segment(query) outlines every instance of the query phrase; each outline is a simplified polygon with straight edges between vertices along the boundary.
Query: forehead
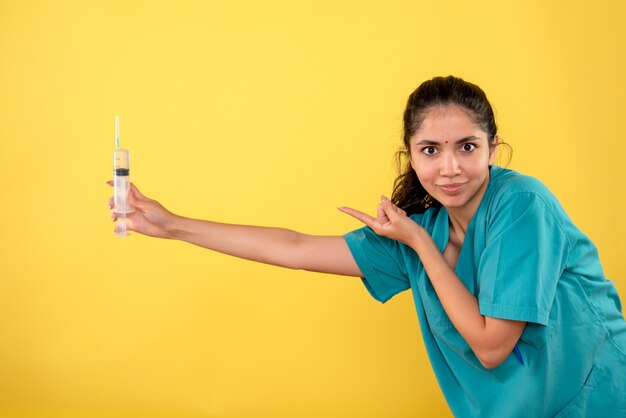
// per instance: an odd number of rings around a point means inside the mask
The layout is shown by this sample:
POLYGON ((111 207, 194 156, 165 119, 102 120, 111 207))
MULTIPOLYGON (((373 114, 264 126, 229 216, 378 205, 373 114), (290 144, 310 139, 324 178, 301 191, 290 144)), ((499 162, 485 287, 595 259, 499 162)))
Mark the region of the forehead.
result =
POLYGON ((486 136, 474 121, 469 112, 465 109, 457 105, 450 105, 446 106, 437 106, 427 111, 423 119, 421 126, 414 136, 418 138, 438 139, 439 140, 445 139, 452 140, 472 135, 477 136, 486 136))

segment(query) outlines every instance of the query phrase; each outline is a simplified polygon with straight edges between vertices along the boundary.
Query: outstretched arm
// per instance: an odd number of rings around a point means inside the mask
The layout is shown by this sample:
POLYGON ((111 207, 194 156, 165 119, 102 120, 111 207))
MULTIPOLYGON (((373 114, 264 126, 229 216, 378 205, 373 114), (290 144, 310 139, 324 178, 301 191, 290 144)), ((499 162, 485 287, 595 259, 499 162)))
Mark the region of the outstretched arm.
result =
POLYGON ((477 299, 468 290, 444 258, 442 254, 426 230, 409 218, 403 210, 397 207, 384 197, 378 208, 377 218, 350 208, 341 208, 342 211, 358 219, 371 228, 378 234, 402 242, 415 250, 419 257, 446 313, 455 327, 468 343, 485 368, 493 368, 499 365, 510 355, 522 332, 526 323, 522 322, 489 317, 481 315, 477 299))
MULTIPOLYGON (((188 218, 176 215, 164 208, 160 203, 145 196, 132 184, 127 198, 135 211, 126 215, 129 229, 148 236, 180 240, 222 253, 254 261, 290 268, 342 275, 360 277, 361 273, 343 237, 339 236, 316 236, 303 234, 286 229, 227 224, 188 218)), ((117 215, 113 214, 112 219, 116 221, 117 215)), ((108 207, 112 207, 111 200, 108 207)))

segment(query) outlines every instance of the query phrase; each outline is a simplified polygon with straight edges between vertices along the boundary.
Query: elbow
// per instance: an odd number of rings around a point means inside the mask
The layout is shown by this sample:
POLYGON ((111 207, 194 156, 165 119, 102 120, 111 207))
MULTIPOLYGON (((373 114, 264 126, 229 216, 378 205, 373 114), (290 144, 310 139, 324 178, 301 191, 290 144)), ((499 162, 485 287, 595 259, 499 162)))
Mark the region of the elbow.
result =
POLYGON ((489 349, 487 350, 474 351, 477 357, 482 366, 486 369, 493 369, 497 367, 503 363, 509 355, 501 349, 489 349))
MULTIPOLYGON (((514 352, 517 344, 526 324, 525 322, 516 321, 500 320, 492 318, 488 318, 487 325, 489 325, 479 337, 468 342, 480 363, 486 369, 493 369, 498 367, 510 357, 514 352)), ((523 365, 523 359, 519 357, 519 353, 514 353, 523 365)))
POLYGON ((483 359, 479 358, 479 360, 481 364, 485 369, 489 370, 494 369, 500 365, 503 361, 503 360, 483 359))

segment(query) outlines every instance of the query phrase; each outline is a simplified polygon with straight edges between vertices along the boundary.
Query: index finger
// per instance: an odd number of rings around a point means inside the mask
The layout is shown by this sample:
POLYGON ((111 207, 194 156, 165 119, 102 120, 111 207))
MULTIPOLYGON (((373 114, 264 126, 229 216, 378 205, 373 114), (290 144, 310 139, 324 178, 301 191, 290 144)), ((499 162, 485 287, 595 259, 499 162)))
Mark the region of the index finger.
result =
POLYGON ((362 222, 367 226, 373 229, 377 228, 379 225, 377 219, 365 213, 352 208, 346 207, 340 207, 339 210, 357 219, 362 222))

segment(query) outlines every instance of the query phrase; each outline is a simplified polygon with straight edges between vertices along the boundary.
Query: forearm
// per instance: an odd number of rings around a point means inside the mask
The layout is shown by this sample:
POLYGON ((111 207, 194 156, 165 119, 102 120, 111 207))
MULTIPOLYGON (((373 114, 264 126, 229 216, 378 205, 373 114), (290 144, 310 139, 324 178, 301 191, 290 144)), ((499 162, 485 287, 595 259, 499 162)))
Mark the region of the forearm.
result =
POLYGON ((225 254, 254 261, 290 268, 299 268, 297 259, 295 259, 296 249, 303 234, 288 229, 228 224, 182 217, 177 216, 170 224, 168 237, 183 241, 225 254))
POLYGON ((420 235, 412 246, 419 256, 443 307, 451 321, 471 345, 474 340, 480 340, 482 335, 485 331, 485 318, 480 313, 477 299, 466 288, 446 261, 436 245, 426 231, 419 231, 420 235))
POLYGON ((468 290, 445 260, 439 249, 426 231, 421 230, 412 246, 421 259, 427 274, 443 307, 451 322, 468 343, 483 365, 487 367, 494 367, 501 363, 511 352, 523 328, 523 323, 486 317, 480 313, 478 301, 474 295, 468 290))
POLYGON ((169 224, 167 237, 184 241, 225 254, 253 261, 294 269, 299 269, 348 276, 361 277, 362 275, 342 236, 321 236, 309 235, 281 228, 238 225, 220 223, 174 216, 169 224))

